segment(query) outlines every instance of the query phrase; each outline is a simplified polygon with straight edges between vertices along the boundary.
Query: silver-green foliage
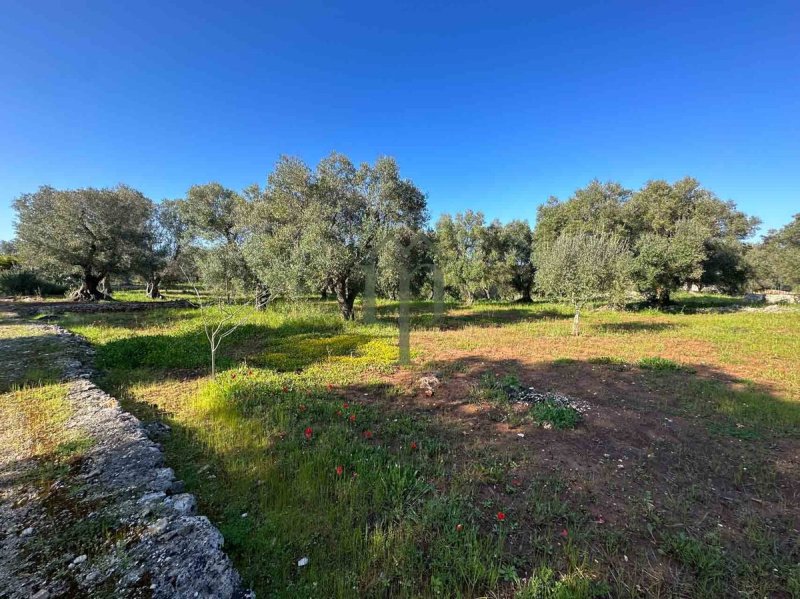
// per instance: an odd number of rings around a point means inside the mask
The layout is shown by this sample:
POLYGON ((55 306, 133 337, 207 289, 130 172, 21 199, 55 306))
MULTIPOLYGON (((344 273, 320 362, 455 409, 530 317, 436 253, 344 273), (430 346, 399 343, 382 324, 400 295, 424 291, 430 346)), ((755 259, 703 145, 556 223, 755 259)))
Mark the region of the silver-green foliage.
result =
POLYGON ((282 158, 269 178, 267 188, 252 205, 248 222, 249 235, 244 251, 247 262, 260 280, 276 293, 289 293, 306 290, 330 289, 335 293, 343 318, 352 320, 354 299, 364 288, 366 271, 379 260, 382 249, 404 231, 421 229, 426 217, 425 195, 409 180, 401 178, 395 160, 389 157, 379 158, 373 165, 363 164, 357 167, 344 155, 334 153, 321 161, 313 172, 299 159, 282 158))
POLYGON ((46 186, 33 193, 24 194, 15 200, 14 205, 17 214, 16 241, 21 262, 34 268, 60 276, 73 274, 81 278, 82 284, 77 296, 86 299, 97 299, 104 294, 98 290, 99 282, 109 275, 130 272, 146 248, 149 237, 149 225, 153 212, 153 203, 138 191, 123 184, 113 188, 94 189, 59 190, 46 186))
POLYGON ((630 258, 626 242, 615 236, 583 234, 562 234, 553 242, 542 246, 536 250, 534 258, 536 269, 535 279, 537 288, 544 294, 569 303, 574 310, 573 334, 578 334, 581 310, 592 300, 611 298, 626 287, 630 273, 630 258))

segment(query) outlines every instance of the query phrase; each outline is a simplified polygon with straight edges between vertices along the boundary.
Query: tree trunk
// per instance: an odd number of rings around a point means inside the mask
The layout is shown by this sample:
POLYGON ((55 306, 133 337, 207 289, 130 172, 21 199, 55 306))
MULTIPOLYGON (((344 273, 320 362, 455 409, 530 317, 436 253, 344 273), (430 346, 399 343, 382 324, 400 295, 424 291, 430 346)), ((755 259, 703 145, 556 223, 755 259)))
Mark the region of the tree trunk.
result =
POLYGON ((113 293, 109 277, 108 275, 105 275, 100 281, 98 288, 101 293, 107 298, 111 297, 112 293, 113 293))
POLYGON ((104 279, 105 275, 99 276, 92 275, 91 273, 84 273, 84 277, 80 288, 72 293, 71 298, 74 301, 97 301, 103 299, 107 299, 111 297, 99 289, 100 282, 104 279))
POLYGON ((579 335, 580 317, 580 310, 576 310, 573 320, 572 333, 573 337, 579 335))
POLYGON ((255 298, 255 308, 258 310, 264 310, 267 306, 270 300, 271 295, 267 287, 260 283, 256 285, 255 298))
POLYGON ((532 303, 531 290, 532 286, 530 284, 523 286, 522 292, 522 296, 519 300, 520 303, 532 303))
POLYGON ((354 291, 350 290, 346 280, 336 284, 335 289, 338 303, 341 314, 344 320, 354 320, 355 318, 353 304, 354 306, 355 295, 356 295, 354 291))
POLYGON ((473 295, 471 291, 467 290, 466 293, 466 300, 468 305, 471 305, 473 302, 473 295))
POLYGON ((659 306, 667 306, 670 302, 670 290, 667 288, 663 288, 658 291, 656 300, 659 306))
POLYGON ((147 283, 146 290, 147 297, 151 299, 163 299, 163 295, 161 293, 159 288, 161 280, 161 278, 156 276, 151 278, 147 283))

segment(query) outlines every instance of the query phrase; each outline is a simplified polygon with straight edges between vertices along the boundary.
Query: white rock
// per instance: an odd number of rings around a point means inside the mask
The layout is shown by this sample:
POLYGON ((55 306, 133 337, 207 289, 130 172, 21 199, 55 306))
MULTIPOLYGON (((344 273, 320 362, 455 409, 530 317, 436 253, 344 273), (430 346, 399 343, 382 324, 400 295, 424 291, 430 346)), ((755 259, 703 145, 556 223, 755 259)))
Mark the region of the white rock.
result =
POLYGON ((297 563, 298 567, 302 567, 307 566, 309 562, 309 558, 308 557, 304 557, 297 561, 297 563))

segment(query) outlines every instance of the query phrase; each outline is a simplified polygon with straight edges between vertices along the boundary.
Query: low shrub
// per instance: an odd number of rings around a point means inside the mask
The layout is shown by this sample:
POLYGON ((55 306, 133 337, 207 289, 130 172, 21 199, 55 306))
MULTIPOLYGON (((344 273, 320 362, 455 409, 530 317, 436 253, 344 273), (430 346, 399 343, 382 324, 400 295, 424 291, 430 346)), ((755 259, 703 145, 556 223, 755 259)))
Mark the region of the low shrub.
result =
POLYGON ((0 295, 62 295, 67 291, 67 287, 60 284, 45 280, 35 273, 31 271, 22 269, 11 269, 0 272, 0 295))
POLYGON ((11 255, 5 254, 0 254, 0 271, 9 270, 17 266, 17 261, 15 257, 11 255))
POLYGON ((520 389, 520 381, 516 375, 510 374, 499 376, 488 371, 481 376, 478 386, 474 389, 472 394, 474 399, 478 401, 486 401, 494 403, 507 403, 512 395, 520 389))

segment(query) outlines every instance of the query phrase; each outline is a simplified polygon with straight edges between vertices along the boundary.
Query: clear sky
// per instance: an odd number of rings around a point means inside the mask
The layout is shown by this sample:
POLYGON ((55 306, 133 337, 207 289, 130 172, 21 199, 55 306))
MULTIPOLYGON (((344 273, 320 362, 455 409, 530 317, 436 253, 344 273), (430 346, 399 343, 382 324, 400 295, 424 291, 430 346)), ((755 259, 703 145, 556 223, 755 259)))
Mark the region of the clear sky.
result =
POLYGON ((428 195, 432 214, 474 208, 505 221, 517 217, 534 219, 536 207, 552 194, 563 198, 595 177, 637 187, 650 178, 674 179, 688 174, 765 222, 765 228, 781 226, 800 210, 800 2, 783 2, 486 2, 420 3, 264 2, 49 2, 0 1, 0 238, 12 237, 10 202, 18 195, 46 183, 58 187, 103 186, 126 182, 155 199, 182 196, 189 185, 214 180, 237 189, 263 180, 280 154, 298 155, 312 164, 335 148, 359 163, 385 153, 397 157, 403 175, 412 178, 428 195))

